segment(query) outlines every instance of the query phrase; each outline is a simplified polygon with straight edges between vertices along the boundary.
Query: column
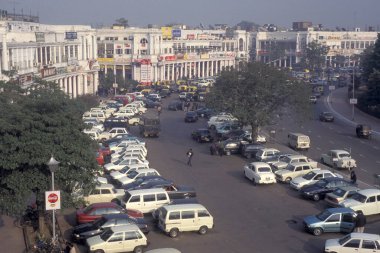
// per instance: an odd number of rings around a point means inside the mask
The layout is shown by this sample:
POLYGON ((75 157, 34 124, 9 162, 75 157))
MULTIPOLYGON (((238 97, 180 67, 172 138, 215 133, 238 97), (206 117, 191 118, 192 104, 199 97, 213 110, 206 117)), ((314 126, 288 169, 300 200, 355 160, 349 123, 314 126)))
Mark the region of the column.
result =
POLYGON ((175 80, 176 70, 176 66, 173 62, 172 67, 172 76, 171 80, 175 80))
POLYGON ((106 64, 102 65, 104 66, 104 74, 107 75, 107 65, 106 64))
POLYGON ((204 79, 205 75, 205 61, 202 61, 202 76, 204 79))
POLYGON ((125 78, 125 66, 123 63, 122 68, 122 74, 124 80, 125 78))
POLYGON ((154 80, 152 81, 157 82, 158 78, 159 80, 158 75, 158 66, 156 65, 153 66, 154 70, 153 68, 154 74, 154 80))
POLYGON ((97 94, 99 82, 98 81, 98 76, 95 72, 93 75, 93 94, 97 94))
POLYGON ((188 73, 187 72, 188 63, 186 62, 183 64, 185 65, 184 68, 184 76, 188 77, 187 76, 188 73))
POLYGON ((67 77, 64 77, 63 80, 63 91, 66 93, 64 94, 68 94, 68 81, 67 77))
POLYGON ((2 39, 2 64, 3 70, 9 70, 9 57, 7 45, 7 38, 6 34, 3 34, 2 39))
POLYGON ((200 75, 200 71, 201 73, 200 68, 201 62, 199 61, 196 63, 198 64, 197 69, 197 76, 199 79, 200 75))
POLYGON ((189 62, 190 67, 189 70, 189 77, 191 80, 193 76, 192 69, 193 65, 192 67, 193 63, 194 62, 189 62))
POLYGON ((83 77, 83 93, 85 96, 88 92, 87 86, 88 82, 87 77, 87 73, 85 73, 83 77))
POLYGON ((214 61, 211 61, 211 76, 214 76, 214 61))
POLYGON ((78 76, 74 76, 73 79, 73 98, 76 98, 78 94, 78 89, 79 83, 78 76))
POLYGON ((70 75, 68 78, 68 94, 71 99, 72 97, 72 78, 70 75))

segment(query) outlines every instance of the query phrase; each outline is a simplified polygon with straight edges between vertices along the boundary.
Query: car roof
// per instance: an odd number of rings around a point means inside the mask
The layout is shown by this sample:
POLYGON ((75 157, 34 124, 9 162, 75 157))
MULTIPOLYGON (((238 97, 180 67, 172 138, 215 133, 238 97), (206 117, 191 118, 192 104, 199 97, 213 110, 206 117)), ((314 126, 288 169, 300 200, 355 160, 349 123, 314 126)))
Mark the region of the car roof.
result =
POLYGON ((339 187, 336 189, 341 189, 345 191, 349 191, 353 190, 357 191, 361 189, 355 186, 345 186, 343 187, 339 187))
POLYGON ((326 209, 331 213, 333 214, 336 213, 343 213, 352 212, 350 213, 356 212, 350 208, 345 208, 339 207, 337 208, 330 208, 326 209))
POLYGON ((296 154, 291 154, 293 155, 289 155, 286 157, 293 158, 308 158, 304 155, 296 154))
POLYGON ((95 203, 88 205, 91 206, 94 208, 108 207, 112 207, 119 206, 115 203, 111 202, 97 202, 99 203, 95 203))
POLYGON ((97 186, 96 184, 96 189, 105 188, 113 188, 115 187, 111 184, 98 184, 97 186))
POLYGON ((199 204, 195 204, 191 203, 193 204, 183 204, 167 205, 163 207, 168 211, 175 211, 185 209, 206 209, 203 205, 199 204))
POLYGON ((359 190, 358 193, 359 193, 366 196, 376 195, 380 194, 380 189, 362 189, 364 190, 359 190))
POLYGON ((345 150, 341 150, 335 149, 333 150, 329 150, 332 152, 344 153, 348 153, 349 155, 349 152, 345 150))
POLYGON ((123 225, 119 226, 111 227, 111 230, 116 233, 117 232, 121 232, 135 230, 139 230, 138 226, 134 224, 130 224, 126 225, 123 225))
POLYGON ((380 235, 376 234, 362 233, 352 233, 350 234, 351 238, 365 239, 374 240, 380 240, 380 235))
POLYGON ((335 181, 344 181, 349 182, 344 179, 337 177, 330 177, 326 178, 320 179, 328 182, 335 181))
POLYGON ((278 151, 278 152, 280 151, 274 148, 263 148, 259 150, 268 151, 278 151))
POLYGON ((270 165, 264 162, 251 162, 250 165, 257 167, 269 167, 270 169, 270 165))
POLYGON ((121 219, 130 218, 130 216, 128 214, 124 213, 114 213, 110 214, 105 214, 101 216, 108 220, 111 219, 121 219))
POLYGON ((289 164, 295 167, 305 165, 310 165, 310 163, 308 162, 297 162, 289 164))
POLYGON ((130 190, 126 191, 128 192, 132 195, 142 194, 157 193, 165 193, 167 192, 163 189, 159 188, 154 188, 150 189, 146 189, 132 190, 130 190))

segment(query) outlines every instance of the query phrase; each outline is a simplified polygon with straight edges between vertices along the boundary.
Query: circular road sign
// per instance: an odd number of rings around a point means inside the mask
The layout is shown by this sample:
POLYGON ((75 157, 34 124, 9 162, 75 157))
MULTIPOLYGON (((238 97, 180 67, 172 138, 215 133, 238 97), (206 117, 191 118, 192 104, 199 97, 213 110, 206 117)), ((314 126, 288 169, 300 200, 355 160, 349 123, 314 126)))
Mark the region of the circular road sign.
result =
POLYGON ((48 195, 48 202, 53 204, 57 202, 58 200, 58 195, 54 193, 52 193, 48 195))

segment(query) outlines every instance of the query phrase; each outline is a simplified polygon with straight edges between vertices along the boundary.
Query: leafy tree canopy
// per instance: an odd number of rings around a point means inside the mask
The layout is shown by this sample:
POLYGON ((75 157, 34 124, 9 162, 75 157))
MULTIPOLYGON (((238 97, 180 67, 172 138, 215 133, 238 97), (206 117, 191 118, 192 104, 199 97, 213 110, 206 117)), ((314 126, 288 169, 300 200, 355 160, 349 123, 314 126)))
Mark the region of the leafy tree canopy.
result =
POLYGON ((308 112, 309 105, 308 98, 310 90, 305 84, 293 79, 285 72, 276 69, 260 62, 253 62, 242 66, 240 70, 223 71, 212 88, 206 102, 209 106, 214 108, 218 111, 230 112, 236 117, 245 125, 250 125, 252 128, 252 133, 255 137, 259 128, 274 123, 273 122, 285 107, 294 108, 296 112, 308 112))
POLYGON ((307 68, 314 71, 316 69, 321 68, 326 65, 325 64, 325 58, 328 52, 329 48, 326 46, 319 43, 315 41, 313 41, 308 44, 306 48, 304 57, 302 59, 302 64, 307 68))
MULTIPOLYGON (((44 203, 44 192, 51 189, 51 174, 46 164, 52 155, 60 162, 59 167, 55 174, 56 189, 61 189, 62 206, 69 207, 75 204, 71 195, 74 190, 83 189, 86 193, 94 184, 94 174, 99 169, 95 160, 94 151, 96 144, 86 134, 82 133, 84 126, 81 120, 83 102, 70 99, 53 83, 41 82, 25 90, 9 83, 0 82, 0 115, 0 152, 1 156, 0 165, 0 212, 6 214, 18 214, 24 211, 29 197, 34 192, 39 202, 44 203)), ((39 206, 40 210, 45 207, 39 206)))
POLYGON ((125 27, 128 27, 129 26, 128 21, 128 19, 123 18, 119 18, 115 20, 116 24, 117 25, 121 25, 125 27))
POLYGON ((254 31, 258 29, 259 25, 253 22, 249 21, 243 21, 239 22, 236 26, 236 27, 240 27, 243 30, 250 31, 254 31))
POLYGON ((362 55, 361 60, 362 65, 363 69, 363 73, 362 75, 363 79, 367 82, 370 77, 371 74, 376 70, 380 71, 380 32, 376 41, 373 47, 370 47, 365 50, 362 55))

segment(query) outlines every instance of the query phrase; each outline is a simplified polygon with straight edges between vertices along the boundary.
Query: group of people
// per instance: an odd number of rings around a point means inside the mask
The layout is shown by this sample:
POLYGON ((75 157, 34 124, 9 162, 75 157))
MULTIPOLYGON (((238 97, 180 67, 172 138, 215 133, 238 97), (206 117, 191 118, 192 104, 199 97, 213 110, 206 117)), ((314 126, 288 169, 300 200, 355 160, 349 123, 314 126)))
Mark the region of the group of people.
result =
POLYGON ((185 101, 183 104, 183 110, 187 112, 190 111, 194 111, 198 109, 198 103, 196 102, 191 103, 190 101, 185 101))

